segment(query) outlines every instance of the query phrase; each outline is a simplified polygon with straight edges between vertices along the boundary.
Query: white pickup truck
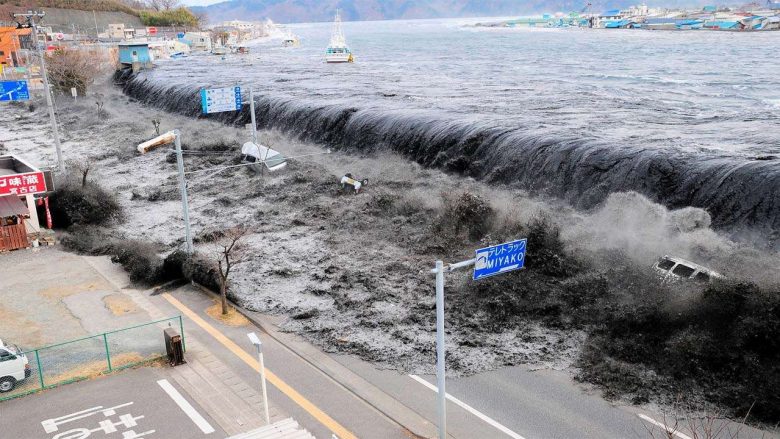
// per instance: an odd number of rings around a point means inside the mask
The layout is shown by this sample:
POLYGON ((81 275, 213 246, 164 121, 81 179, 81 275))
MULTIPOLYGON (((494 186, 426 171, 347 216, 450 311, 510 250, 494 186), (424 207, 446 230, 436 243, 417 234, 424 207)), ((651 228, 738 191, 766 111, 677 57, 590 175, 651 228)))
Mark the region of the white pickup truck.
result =
POLYGON ((0 393, 8 392, 14 389, 17 383, 26 379, 31 375, 31 371, 27 357, 16 345, 7 345, 0 339, 0 393))

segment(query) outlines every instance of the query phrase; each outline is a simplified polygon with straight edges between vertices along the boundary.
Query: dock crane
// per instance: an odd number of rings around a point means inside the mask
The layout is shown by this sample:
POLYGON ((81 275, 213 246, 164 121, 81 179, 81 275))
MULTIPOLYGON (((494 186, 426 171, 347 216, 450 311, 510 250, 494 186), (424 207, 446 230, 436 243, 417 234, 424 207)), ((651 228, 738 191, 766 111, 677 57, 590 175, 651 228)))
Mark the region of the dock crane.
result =
POLYGON ((588 20, 588 26, 589 28, 593 28, 594 20, 593 21, 592 8, 592 4, 591 2, 587 2, 587 4, 580 10, 580 14, 584 14, 587 16, 588 20))

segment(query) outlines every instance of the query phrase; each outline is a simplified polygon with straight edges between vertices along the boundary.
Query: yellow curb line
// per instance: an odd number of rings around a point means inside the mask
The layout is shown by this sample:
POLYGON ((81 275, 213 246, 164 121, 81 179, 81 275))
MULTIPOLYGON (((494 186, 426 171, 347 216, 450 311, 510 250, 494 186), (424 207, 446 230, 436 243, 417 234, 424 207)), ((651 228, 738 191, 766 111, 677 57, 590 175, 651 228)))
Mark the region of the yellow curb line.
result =
MULTIPOLYGON (((302 408, 341 439, 357 439, 357 437, 317 407, 267 368, 265 372, 268 381, 302 408)), ((256 371, 260 370, 259 362, 235 343, 167 292, 161 296, 178 309, 185 315, 256 371)))

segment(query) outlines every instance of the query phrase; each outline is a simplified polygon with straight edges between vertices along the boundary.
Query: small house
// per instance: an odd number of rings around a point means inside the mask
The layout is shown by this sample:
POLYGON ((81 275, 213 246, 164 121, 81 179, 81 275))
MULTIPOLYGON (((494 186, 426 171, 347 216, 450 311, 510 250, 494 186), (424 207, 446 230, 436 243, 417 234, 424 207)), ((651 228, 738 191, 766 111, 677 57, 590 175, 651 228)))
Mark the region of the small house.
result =
POLYGON ((153 57, 149 48, 149 44, 145 42, 129 42, 127 43, 121 43, 118 45, 119 53, 119 61, 122 68, 132 68, 136 71, 145 68, 149 68, 153 67, 153 57))
POLYGON ((192 51, 212 51, 212 40, 210 34, 202 32, 187 32, 181 40, 183 42, 189 45, 192 51))

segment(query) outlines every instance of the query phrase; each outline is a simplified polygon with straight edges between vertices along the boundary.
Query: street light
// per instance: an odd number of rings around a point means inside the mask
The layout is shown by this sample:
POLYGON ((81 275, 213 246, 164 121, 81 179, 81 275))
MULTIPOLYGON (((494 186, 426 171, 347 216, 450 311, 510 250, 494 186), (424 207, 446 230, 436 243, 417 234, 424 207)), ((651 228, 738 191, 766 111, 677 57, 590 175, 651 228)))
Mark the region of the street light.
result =
POLYGON ((262 348, 262 343, 259 338, 253 331, 247 334, 250 341, 255 347, 257 351, 260 368, 259 372, 260 372, 262 392, 264 408, 265 419, 267 424, 270 424, 270 419, 267 395, 266 385, 266 381, 262 348))

